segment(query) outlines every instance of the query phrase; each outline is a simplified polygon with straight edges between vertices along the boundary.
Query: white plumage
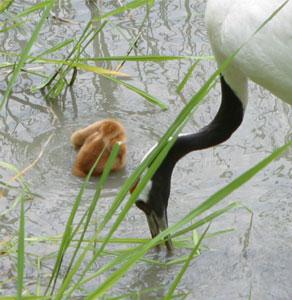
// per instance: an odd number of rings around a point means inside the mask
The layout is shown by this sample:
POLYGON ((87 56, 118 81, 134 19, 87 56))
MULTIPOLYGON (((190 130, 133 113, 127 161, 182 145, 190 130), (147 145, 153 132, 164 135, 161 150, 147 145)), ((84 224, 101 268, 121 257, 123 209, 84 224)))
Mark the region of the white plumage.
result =
POLYGON ((242 45, 247 41, 250 40, 240 51, 234 59, 230 66, 224 72, 224 78, 243 103, 245 106, 247 99, 247 79, 250 79, 265 88, 284 101, 292 105, 292 2, 291 0, 258 32, 254 37, 250 38, 253 34, 285 1, 281 0, 209 0, 207 4, 206 15, 206 20, 210 42, 218 64, 221 64, 227 57, 231 55, 242 45))

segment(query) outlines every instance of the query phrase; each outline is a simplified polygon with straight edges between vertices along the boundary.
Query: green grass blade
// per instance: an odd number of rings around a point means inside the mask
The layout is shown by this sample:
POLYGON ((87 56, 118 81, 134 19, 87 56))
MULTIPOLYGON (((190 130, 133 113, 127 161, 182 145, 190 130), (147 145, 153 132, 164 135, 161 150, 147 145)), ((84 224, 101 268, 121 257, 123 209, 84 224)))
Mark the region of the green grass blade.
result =
MULTIPOLYGON (((0 22, 0 26, 5 27, 3 26, 9 22, 14 22, 14 24, 10 26, 8 26, 1 30, 0 32, 4 32, 8 30, 19 26, 29 21, 29 19, 27 19, 23 21, 18 22, 20 18, 27 16, 32 13, 38 10, 42 9, 47 5, 49 4, 50 0, 48 1, 44 1, 40 3, 38 3, 26 9, 20 13, 8 19, 3 22, 0 22)), ((9 1, 11 0, 7 0, 9 1)))
MULTIPOLYGON (((207 61, 214 60, 214 56, 184 56, 180 55, 178 56, 156 55, 135 56, 133 55, 131 56, 118 56, 96 57, 86 57, 77 59, 79 62, 94 61, 94 62, 101 61, 101 62, 106 61, 121 61, 126 60, 124 61, 143 62, 158 62, 178 60, 184 60, 188 59, 193 60, 199 60, 197 61, 205 60, 207 61)), ((29 56, 27 57, 40 63, 46 63, 67 64, 71 62, 70 58, 66 60, 48 59, 39 56, 29 56)), ((13 52, 9 51, 0 51, 0 54, 3 55, 15 57, 16 56, 20 56, 20 54, 13 52)))
MULTIPOLYGON (((27 296, 23 295, 21 299, 24 300, 51 300, 51 297, 45 296, 27 296)), ((16 296, 0 296, 0 300, 15 300, 16 298, 16 296)))
POLYGON ((176 91, 178 92, 176 93, 181 93, 185 86, 187 82, 191 76, 195 68, 199 62, 198 60, 196 61, 195 61, 189 69, 185 76, 181 82, 178 86, 176 91))
POLYGON ((203 213, 215 205, 223 199, 241 186, 248 181, 253 177, 259 172, 284 153, 292 146, 292 140, 290 142, 276 150, 270 155, 259 163, 253 167, 237 178, 229 184, 217 192, 207 200, 200 205, 194 210, 189 214, 187 218, 193 219, 193 217, 203 213))
POLYGON ((18 240, 17 261, 17 300, 22 300, 23 282, 24 278, 25 262, 25 241, 24 243, 25 235, 25 226, 24 205, 24 194, 23 194, 20 200, 20 214, 19 229, 18 240))
POLYGON ((122 72, 118 71, 111 70, 100 67, 84 64, 78 63, 75 63, 71 64, 71 67, 75 67, 81 70, 82 70, 95 73, 101 75, 108 75, 125 77, 129 77, 128 75, 122 72))
POLYGON ((4 162, 5 161, 0 161, 0 167, 4 168, 11 171, 16 174, 17 178, 16 176, 16 181, 20 183, 21 186, 23 191, 28 194, 32 194, 31 193, 29 189, 28 183, 24 180, 23 176, 17 176, 20 172, 17 167, 12 164, 4 162))
POLYGON ((31 6, 19 13, 11 19, 8 21, 13 21, 17 20, 22 17, 25 17, 34 12, 38 10, 40 10, 46 7, 51 1, 49 0, 48 1, 44 1, 36 4, 32 6, 31 6))
MULTIPOLYGON (((66 298, 70 298, 72 293, 76 290, 80 288, 85 284, 98 277, 98 276, 111 270, 118 267, 119 265, 128 259, 132 255, 128 253, 126 253, 120 255, 113 260, 102 266, 93 274, 87 277, 85 277, 86 272, 83 272, 81 277, 80 278, 66 293, 66 298)), ((75 270, 74 274, 78 271, 78 267, 79 263, 78 263, 74 266, 75 270)), ((86 252, 85 250, 82 255, 86 255, 88 248, 86 252)), ((78 259, 80 262, 82 261, 78 259)))
POLYGON ((228 211, 236 207, 238 207, 238 204, 236 203, 232 203, 227 206, 223 208, 218 210, 204 218, 191 225, 184 229, 179 231, 172 235, 172 238, 177 237, 181 235, 183 235, 199 227, 211 222, 212 221, 220 216, 224 214, 228 211))
POLYGON ((208 61, 210 60, 214 60, 214 56, 180 56, 182 55, 176 56, 156 55, 144 55, 142 56, 116 56, 102 57, 98 57, 80 58, 80 61, 121 61, 126 60, 124 61, 146 62, 150 61, 151 62, 159 62, 177 60, 191 59, 192 60, 204 60, 208 61))
POLYGON ((2 109, 6 104, 8 100, 13 87, 15 84, 19 74, 20 74, 21 70, 25 64, 28 57, 30 51, 34 43, 37 39, 41 29, 43 25, 46 21, 53 6, 55 0, 51 0, 47 5, 38 24, 35 26, 34 30, 30 39, 25 46, 24 49, 21 54, 19 61, 16 65, 12 74, 12 76, 10 80, 6 89, 6 91, 3 98, 0 103, 0 112, 2 109))
POLYGON ((35 294, 36 296, 40 296, 41 294, 41 257, 37 257, 36 260, 36 273, 37 271, 36 279, 36 283, 35 294))
POLYGON ((190 254, 188 258, 185 262, 179 273, 177 275, 174 281, 170 287, 168 293, 164 296, 163 300, 168 300, 172 299, 174 293, 183 276, 187 270, 192 260, 199 249, 201 243, 209 229, 210 225, 210 222, 208 226, 205 230, 194 247, 190 254))
POLYGON ((21 26, 27 22, 27 20, 24 21, 16 22, 12 25, 4 27, 0 30, 0 33, 4 33, 10 30, 18 27, 21 26))
POLYGON ((153 5, 154 1, 155 0, 135 0, 118 8, 108 13, 107 13, 100 17, 94 18, 90 21, 94 22, 98 21, 102 19, 108 18, 115 15, 120 14, 128 10, 136 9, 137 8, 144 5, 153 5))
POLYGON ((138 94, 143 97, 151 103, 157 105, 162 109, 165 110, 168 108, 167 105, 162 102, 155 97, 136 87, 118 79, 113 77, 104 75, 102 74, 103 76, 112 81, 119 84, 124 86, 130 90, 138 94))
POLYGON ((0 65, 0 69, 5 68, 13 67, 14 65, 14 63, 10 63, 6 62, 5 63, 1 63, 0 65))
POLYGON ((35 57, 30 60, 29 63, 33 63, 32 62, 37 60, 42 57, 53 53, 65 47, 70 44, 75 40, 73 39, 68 39, 66 40, 61 42, 56 44, 56 45, 42 52, 35 57))
POLYGON ((162 286, 158 286, 156 287, 146 288, 142 290, 130 292, 119 296, 111 297, 107 297, 107 300, 112 300, 135 299, 139 300, 142 299, 146 299, 142 296, 147 293, 156 292, 160 290, 163 290, 164 287, 162 286))
POLYGON ((0 5, 0 14, 2 13, 9 8, 10 5, 12 4, 13 0, 1 0, 0 5))

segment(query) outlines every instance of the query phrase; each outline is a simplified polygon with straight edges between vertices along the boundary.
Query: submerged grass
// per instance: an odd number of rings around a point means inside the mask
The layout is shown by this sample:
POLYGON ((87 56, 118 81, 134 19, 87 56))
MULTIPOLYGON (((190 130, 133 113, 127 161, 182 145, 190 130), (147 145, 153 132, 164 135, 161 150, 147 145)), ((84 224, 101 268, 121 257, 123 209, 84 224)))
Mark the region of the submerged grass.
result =
MULTIPOLYGON (((69 299, 81 293, 83 299, 95 299, 103 297, 115 299, 127 298, 131 293, 112 298, 109 294, 114 285, 138 262, 142 262, 162 266, 181 265, 181 269, 168 289, 165 294, 164 299, 173 299, 177 297, 176 291, 182 278, 192 261, 200 252, 201 245, 212 222, 238 205, 235 201, 209 214, 208 211, 237 189, 250 180, 259 172, 279 157, 292 146, 292 141, 279 148, 197 206, 183 218, 153 239, 118 238, 114 236, 130 209, 165 157, 183 128, 199 104, 213 87, 219 75, 243 46, 243 44, 207 81, 182 110, 176 119, 162 137, 157 145, 148 155, 124 183, 117 194, 111 206, 102 218, 98 222, 94 232, 90 231, 97 205, 113 164, 119 152, 119 143, 115 146, 103 172, 96 185, 95 192, 88 207, 82 215, 77 218, 92 171, 88 174, 75 199, 62 236, 37 238, 25 237, 25 221, 24 206, 25 194, 21 194, 15 205, 20 204, 20 212, 17 251, 17 277, 16 282, 17 290, 16 299, 69 299), (45 289, 41 282, 42 263, 39 256, 37 262, 37 280, 36 295, 22 295, 25 288, 25 244, 30 243, 45 243, 59 242, 59 250, 54 254, 55 262, 45 289), (189 250, 189 254, 163 262, 145 257, 148 251, 162 243, 170 235, 174 240, 174 244, 189 250), (86 285, 98 277, 100 283, 92 290, 85 293, 86 285), (130 189, 140 177, 139 184, 129 198, 125 201, 130 189), (196 231, 197 228, 208 225, 200 236, 196 231), (95 263, 100 263, 99 269, 94 268, 95 263), (117 211, 123 203, 123 207, 117 215, 117 211), (181 237, 187 234, 192 238, 181 237), (113 250, 108 246, 115 244, 113 250), (102 261, 106 257, 106 262, 102 261)), ((112 61, 145 61, 159 62, 171 60, 190 59, 193 63, 177 88, 178 93, 182 92, 198 62, 203 59, 213 59, 212 57, 174 56, 163 56, 153 55, 143 56, 131 55, 108 57, 81 57, 85 50, 106 25, 106 21, 95 28, 96 23, 118 14, 146 5, 148 10, 153 5, 155 1, 135 0, 99 17, 90 20, 78 39, 68 39, 34 56, 29 54, 53 6, 54 1, 47 1, 37 4, 17 15, 19 17, 26 16, 37 10, 43 10, 42 16, 31 37, 21 54, 1 52, 2 54, 20 58, 14 68, 3 99, 0 105, 0 109, 4 107, 20 73, 26 64, 54 64, 58 66, 57 70, 45 78, 41 88, 48 87, 47 96, 55 98, 64 90, 65 86, 74 84, 77 69, 89 72, 94 72, 108 79, 133 91, 163 109, 168 108, 162 101, 132 85, 118 79, 112 76, 125 76, 122 72, 109 70, 99 67, 85 64, 85 62, 112 61), (66 59, 50 59, 46 56, 72 45, 73 47, 66 59), (72 79, 68 80, 68 75, 73 71, 72 79)), ((1 166, 16 172, 15 167, 0 161, 1 166)), ((280 9, 280 8, 264 22, 254 34, 260 30, 280 9)), ((18 178, 23 189, 27 191, 27 185, 18 178)), ((231 230, 223 230, 210 236, 226 233, 231 230)), ((154 288, 143 292, 150 292, 162 287, 154 288)), ((1 297, 1 299, 15 299, 15 297, 1 297)), ((12 66, 3 64, 3 68, 12 66)), ((96 160, 97 164, 101 156, 96 160)))

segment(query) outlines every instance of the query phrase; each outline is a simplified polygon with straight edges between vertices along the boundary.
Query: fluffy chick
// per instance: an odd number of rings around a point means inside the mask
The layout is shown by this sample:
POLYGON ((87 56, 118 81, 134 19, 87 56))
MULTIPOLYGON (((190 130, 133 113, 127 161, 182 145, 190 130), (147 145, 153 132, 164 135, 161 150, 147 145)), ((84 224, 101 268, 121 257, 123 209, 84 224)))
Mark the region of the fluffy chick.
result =
POLYGON ((116 171, 124 168, 126 161, 126 133, 122 124, 115 120, 111 119, 107 119, 93 123, 85 128, 78 130, 71 135, 71 142, 76 149, 79 149, 76 159, 73 165, 72 173, 76 176, 83 177, 87 175, 99 156, 102 155, 95 169, 92 174, 94 176, 100 175, 103 171, 106 163, 114 146, 117 142, 121 142, 120 150, 115 162, 112 167, 111 171, 116 171))

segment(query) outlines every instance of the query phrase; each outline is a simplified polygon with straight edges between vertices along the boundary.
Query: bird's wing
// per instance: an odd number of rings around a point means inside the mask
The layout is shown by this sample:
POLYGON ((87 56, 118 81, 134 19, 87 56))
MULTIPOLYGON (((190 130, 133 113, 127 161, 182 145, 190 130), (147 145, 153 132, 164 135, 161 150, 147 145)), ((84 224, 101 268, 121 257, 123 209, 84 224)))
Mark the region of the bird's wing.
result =
POLYGON ((271 19, 268 22, 259 32, 255 33, 270 16, 283 4, 284 0, 258 0, 254 1, 250 0, 246 0, 238 2, 230 8, 222 24, 220 34, 220 51, 227 56, 231 55, 241 46, 246 43, 234 60, 234 65, 249 78, 266 88, 279 97, 291 104, 292 104, 292 8, 292 2, 291 0, 271 19))

